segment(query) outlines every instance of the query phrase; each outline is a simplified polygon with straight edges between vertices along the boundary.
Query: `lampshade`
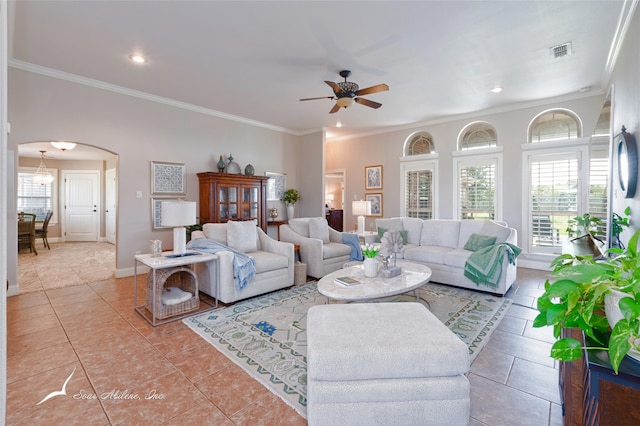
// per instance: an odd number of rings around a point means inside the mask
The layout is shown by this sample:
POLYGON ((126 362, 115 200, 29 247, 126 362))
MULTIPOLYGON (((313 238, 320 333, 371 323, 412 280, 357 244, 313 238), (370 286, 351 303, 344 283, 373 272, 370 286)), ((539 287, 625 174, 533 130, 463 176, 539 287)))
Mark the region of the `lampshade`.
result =
POLYGON ((186 251, 186 230, 184 226, 192 225, 197 222, 196 211, 196 202, 178 201, 165 201, 161 203, 161 226, 174 227, 173 232, 174 240, 173 249, 174 254, 184 254, 186 251))
POLYGON ((37 184, 43 185, 52 183, 55 178, 48 170, 44 161, 44 155, 46 151, 41 150, 41 161, 39 166, 32 178, 32 181, 37 184))
POLYGON ((76 143, 60 141, 61 142, 51 142, 51 143, 54 147, 63 151, 67 150, 71 150, 76 147, 76 143))
POLYGON ((371 215, 371 201, 366 201, 361 200, 359 201, 352 201, 352 215, 358 215, 357 228, 357 232, 364 234, 365 230, 365 215, 371 215))
POLYGON ((352 204, 352 214, 355 215, 371 215, 371 202, 369 201, 365 201, 361 200, 359 201, 353 201, 352 204))

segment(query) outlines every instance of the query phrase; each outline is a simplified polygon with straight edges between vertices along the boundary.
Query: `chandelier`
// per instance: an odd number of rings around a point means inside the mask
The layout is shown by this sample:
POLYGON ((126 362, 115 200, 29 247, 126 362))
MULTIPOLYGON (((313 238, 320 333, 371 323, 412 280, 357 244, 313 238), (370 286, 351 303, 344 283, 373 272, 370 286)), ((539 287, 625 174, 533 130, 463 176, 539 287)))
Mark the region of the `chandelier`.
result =
POLYGON ((53 183, 54 177, 48 170, 45 164, 44 155, 46 151, 40 149, 41 157, 41 162, 32 179, 33 182, 37 184, 43 185, 53 183))

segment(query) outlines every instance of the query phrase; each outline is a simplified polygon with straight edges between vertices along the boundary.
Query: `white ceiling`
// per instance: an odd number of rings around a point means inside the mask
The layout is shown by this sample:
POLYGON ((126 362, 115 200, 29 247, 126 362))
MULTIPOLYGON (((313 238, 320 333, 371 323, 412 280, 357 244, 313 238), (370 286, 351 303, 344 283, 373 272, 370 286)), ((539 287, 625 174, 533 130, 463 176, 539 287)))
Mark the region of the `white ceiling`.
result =
POLYGON ((89 84, 100 82, 198 107, 208 113, 248 121, 295 134, 303 134, 325 128, 332 137, 360 134, 489 109, 498 109, 557 96, 579 97, 581 88, 592 87, 586 94, 604 92, 628 11, 633 11, 637 0, 621 1, 311 1, 22 1, 10 2, 10 66, 78 79, 89 84), (337 72, 347 68, 353 73, 350 79, 362 88, 386 82, 391 90, 364 97, 384 105, 376 110, 357 104, 329 115, 334 102, 328 99, 300 102, 299 98, 329 96, 333 93, 323 80, 342 81, 337 72), (554 60, 548 48, 571 41, 574 54, 554 60), (127 56, 139 52, 149 59, 145 65, 134 65, 127 56), (505 88, 499 95, 488 91, 496 85, 505 88), (335 127, 338 120, 344 125, 340 130, 335 127))

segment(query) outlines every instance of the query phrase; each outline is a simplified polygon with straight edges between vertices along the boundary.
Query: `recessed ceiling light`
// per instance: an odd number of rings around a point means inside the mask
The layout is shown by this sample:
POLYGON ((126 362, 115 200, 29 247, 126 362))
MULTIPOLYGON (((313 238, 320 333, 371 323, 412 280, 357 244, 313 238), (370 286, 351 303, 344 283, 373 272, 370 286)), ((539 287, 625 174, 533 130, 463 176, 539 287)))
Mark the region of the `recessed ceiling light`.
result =
POLYGON ((137 63, 141 64, 146 62, 146 60, 143 56, 135 54, 129 56, 129 59, 134 62, 137 63))
POLYGON ((503 89, 504 88, 497 86, 499 87, 494 87, 494 88, 490 90, 490 92, 495 93, 500 93, 503 89))
POLYGON ((342 128, 342 124, 339 120, 336 124, 336 127, 340 128, 341 126, 342 128))

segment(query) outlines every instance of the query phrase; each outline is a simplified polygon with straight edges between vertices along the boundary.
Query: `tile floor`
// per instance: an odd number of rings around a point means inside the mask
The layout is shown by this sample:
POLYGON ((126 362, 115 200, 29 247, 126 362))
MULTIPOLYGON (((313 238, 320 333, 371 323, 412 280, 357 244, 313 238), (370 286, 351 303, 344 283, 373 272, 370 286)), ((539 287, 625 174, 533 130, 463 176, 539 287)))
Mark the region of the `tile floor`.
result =
MULTIPOLYGON (((8 298, 7 424, 152 425, 303 425, 307 422, 278 398, 190 330, 180 321, 153 328, 133 310, 133 279, 106 277, 103 268, 113 268, 99 243, 75 243, 70 244, 52 244, 52 249, 36 256, 27 254, 19 256, 20 279, 28 282, 24 287, 32 292, 8 298), (49 393, 60 389, 70 374, 65 397, 58 396, 37 405, 49 393), (74 260, 65 254, 71 251, 81 254, 74 260), (71 285, 55 289, 62 281, 71 285), (36 277, 43 277, 45 283, 36 283, 36 277)), ((548 355, 552 340, 548 330, 532 329, 531 323, 537 312, 532 307, 541 292, 546 273, 520 268, 516 283, 507 295, 514 302, 507 315, 471 367, 471 425, 562 425, 562 417, 559 402, 557 365, 548 355)), ((144 289, 140 289, 139 297, 144 297, 144 289)))

